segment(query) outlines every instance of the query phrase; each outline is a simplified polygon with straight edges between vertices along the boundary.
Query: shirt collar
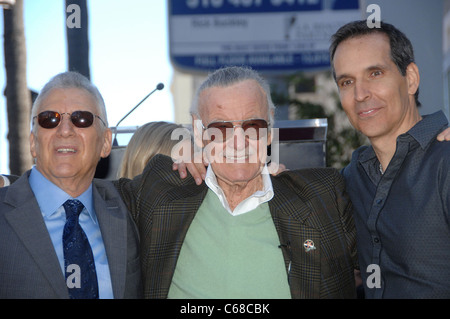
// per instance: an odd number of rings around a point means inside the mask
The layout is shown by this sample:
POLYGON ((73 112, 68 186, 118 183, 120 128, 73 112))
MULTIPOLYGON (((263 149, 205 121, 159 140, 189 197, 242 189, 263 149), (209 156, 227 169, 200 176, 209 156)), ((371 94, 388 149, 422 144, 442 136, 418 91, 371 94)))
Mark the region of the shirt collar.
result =
POLYGON ((268 169, 266 164, 262 171, 263 190, 259 190, 243 201, 232 211, 231 210, 226 199, 224 192, 218 184, 216 176, 211 165, 209 165, 207 169, 205 180, 206 185, 217 195, 223 206, 229 213, 235 216, 248 212, 254 209, 260 205, 272 199, 274 195, 273 188, 268 169))
POLYGON ((413 137, 420 145, 423 149, 430 143, 434 141, 439 132, 443 130, 448 124, 447 118, 442 111, 440 111, 427 115, 422 116, 422 119, 406 133, 413 137))
MULTIPOLYGON (((73 199, 70 195, 65 192, 42 175, 42 173, 34 166, 31 170, 29 178, 30 186, 34 193, 42 214, 44 217, 48 217, 55 213, 64 203, 67 199, 73 199)), ((86 191, 76 198, 82 202, 85 207, 88 214, 93 221, 93 222, 97 224, 97 219, 93 204, 92 183, 86 191)))
MULTIPOLYGON (((447 118, 442 111, 440 111, 427 115, 423 115, 421 120, 414 125, 409 131, 399 136, 398 139, 402 139, 407 138, 410 136, 416 140, 423 149, 430 143, 434 141, 436 137, 448 124, 447 118)), ((372 160, 376 157, 376 155, 372 146, 370 146, 363 149, 362 148, 358 158, 361 163, 372 160)))

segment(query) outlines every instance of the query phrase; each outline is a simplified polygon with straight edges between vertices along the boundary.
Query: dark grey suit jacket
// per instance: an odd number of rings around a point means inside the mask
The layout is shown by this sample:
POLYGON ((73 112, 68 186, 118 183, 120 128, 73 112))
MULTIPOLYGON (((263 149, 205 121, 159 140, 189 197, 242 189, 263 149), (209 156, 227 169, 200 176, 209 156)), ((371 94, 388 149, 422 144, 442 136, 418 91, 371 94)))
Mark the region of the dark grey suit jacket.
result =
MULTIPOLYGON (((0 298, 69 298, 67 287, 51 240, 38 205, 28 181, 29 170, 9 187, 0 188, 0 298)), ((110 270, 114 298, 142 298, 142 287, 139 256, 138 252, 139 238, 137 229, 119 195, 110 182, 94 179, 93 188, 94 204, 104 242, 110 270)))

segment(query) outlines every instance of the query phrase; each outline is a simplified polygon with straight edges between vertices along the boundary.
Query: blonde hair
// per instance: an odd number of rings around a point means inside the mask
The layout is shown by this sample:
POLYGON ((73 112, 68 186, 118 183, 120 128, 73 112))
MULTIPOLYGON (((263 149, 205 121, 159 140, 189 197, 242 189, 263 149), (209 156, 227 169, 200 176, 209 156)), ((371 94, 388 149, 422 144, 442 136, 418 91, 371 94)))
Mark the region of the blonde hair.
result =
POLYGON ((182 128, 182 126, 177 124, 161 121, 156 122, 150 122, 138 128, 130 140, 125 150, 118 173, 118 177, 132 178, 142 173, 143 169, 152 157, 157 154, 162 154, 170 156, 172 148, 180 141, 178 140, 172 140, 171 135, 174 130, 178 128, 182 128))

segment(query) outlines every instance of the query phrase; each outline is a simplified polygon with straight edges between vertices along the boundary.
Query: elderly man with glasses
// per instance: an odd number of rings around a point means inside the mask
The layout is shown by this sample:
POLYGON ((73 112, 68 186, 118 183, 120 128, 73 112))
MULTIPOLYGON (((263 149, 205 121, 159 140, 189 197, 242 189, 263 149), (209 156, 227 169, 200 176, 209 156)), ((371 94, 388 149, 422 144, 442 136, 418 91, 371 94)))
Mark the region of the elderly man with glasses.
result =
POLYGON ((161 154, 154 157, 141 175, 131 181, 122 179, 115 183, 140 229, 144 290, 145 298, 354 298, 355 294, 354 270, 357 266, 355 235, 351 204, 346 195, 343 178, 336 170, 325 168, 283 172, 275 177, 267 173, 266 152, 272 138, 270 127, 273 122, 274 109, 268 85, 254 70, 240 67, 228 67, 212 73, 200 87, 191 108, 195 146, 203 148, 204 160, 209 163, 204 184, 198 185, 190 175, 184 179, 171 169, 172 159, 161 154))
POLYGON ((108 127, 104 102, 96 87, 86 78, 75 72, 65 72, 54 77, 44 87, 32 107, 32 131, 30 135, 30 150, 37 164, 10 186, 0 189, 0 298, 71 298, 76 299, 137 298, 142 296, 142 288, 139 263, 137 228, 115 188, 110 182, 93 179, 98 161, 111 152, 111 131, 108 127))

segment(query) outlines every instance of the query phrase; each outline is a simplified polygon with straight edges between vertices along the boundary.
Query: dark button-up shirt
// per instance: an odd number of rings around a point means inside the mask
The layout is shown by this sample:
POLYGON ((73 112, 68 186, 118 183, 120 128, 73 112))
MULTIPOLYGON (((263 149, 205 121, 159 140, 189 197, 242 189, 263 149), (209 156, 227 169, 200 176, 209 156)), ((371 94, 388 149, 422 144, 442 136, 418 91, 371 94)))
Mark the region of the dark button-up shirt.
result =
POLYGON ((384 174, 380 172, 378 160, 372 147, 363 146, 354 152, 351 163, 343 170, 347 185, 347 189, 354 206, 354 214, 357 233, 357 244, 361 271, 366 298, 450 298, 450 142, 438 142, 435 136, 449 124, 442 111, 426 116, 407 132, 398 137, 396 151, 384 174))

